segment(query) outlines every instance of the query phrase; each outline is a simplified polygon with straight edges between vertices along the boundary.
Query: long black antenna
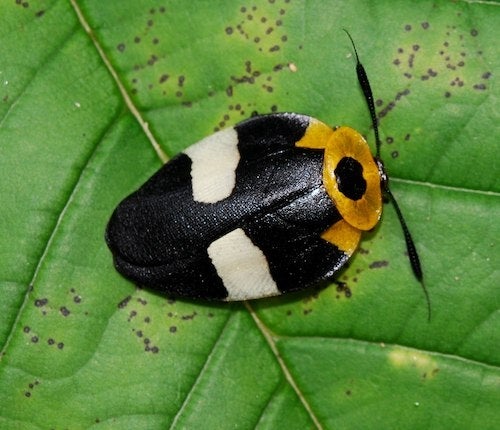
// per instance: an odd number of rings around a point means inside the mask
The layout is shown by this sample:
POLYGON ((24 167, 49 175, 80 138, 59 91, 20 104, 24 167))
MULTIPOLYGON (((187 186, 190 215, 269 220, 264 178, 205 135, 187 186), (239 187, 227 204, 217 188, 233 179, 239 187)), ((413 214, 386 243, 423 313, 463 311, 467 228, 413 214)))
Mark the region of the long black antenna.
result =
POLYGON ((421 285, 426 299, 428 312, 428 321, 431 321, 431 306, 429 293, 424 283, 420 260, 413 240, 398 204, 388 185, 388 177, 385 172, 384 166, 380 157, 380 150, 381 144, 378 127, 378 122, 375 110, 373 94, 371 88, 365 69, 361 63, 353 40, 348 31, 344 29, 352 44, 356 58, 356 71, 359 83, 366 100, 370 114, 375 135, 376 151, 375 161, 379 169, 381 177, 381 187, 385 194, 391 202, 395 210, 402 229, 406 244, 408 256, 414 275, 421 285))
POLYGON ((378 121, 376 115, 373 96, 370 84, 365 70, 359 59, 359 57, 353 40, 351 36, 347 30, 343 29, 351 41, 355 53, 356 59, 356 71, 359 83, 365 97, 369 110, 370 114, 375 135, 376 151, 376 158, 380 158, 380 150, 381 142, 379 136, 378 125, 378 121))

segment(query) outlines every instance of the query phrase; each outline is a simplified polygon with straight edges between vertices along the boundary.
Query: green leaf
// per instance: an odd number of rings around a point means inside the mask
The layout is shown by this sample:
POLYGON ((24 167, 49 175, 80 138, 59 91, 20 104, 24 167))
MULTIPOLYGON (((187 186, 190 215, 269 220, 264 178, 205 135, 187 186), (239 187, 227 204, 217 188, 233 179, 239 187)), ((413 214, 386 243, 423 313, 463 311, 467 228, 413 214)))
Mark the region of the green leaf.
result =
POLYGON ((69 1, 0 2, 0 199, 0 336, 2 347, 0 366, 0 425, 1 429, 90 428, 292 428, 425 428, 484 429, 498 427, 500 395, 500 255, 498 248, 500 205, 500 174, 496 163, 500 120, 495 72, 499 70, 500 15, 497 2, 407 2, 259 0, 250 3, 225 1, 174 2, 73 0, 69 1), (102 235, 114 206, 160 167, 164 154, 171 156, 215 130, 232 125, 256 112, 291 111, 308 114, 333 125, 351 125, 373 140, 366 105, 356 79, 352 47, 342 28, 349 29, 368 73, 377 102, 385 161, 393 189, 417 243, 432 304, 432 321, 428 323, 423 293, 411 272, 394 210, 388 205, 377 229, 364 236, 360 249, 340 278, 349 289, 330 288, 244 304, 215 304, 170 300, 137 288, 116 273, 102 235))

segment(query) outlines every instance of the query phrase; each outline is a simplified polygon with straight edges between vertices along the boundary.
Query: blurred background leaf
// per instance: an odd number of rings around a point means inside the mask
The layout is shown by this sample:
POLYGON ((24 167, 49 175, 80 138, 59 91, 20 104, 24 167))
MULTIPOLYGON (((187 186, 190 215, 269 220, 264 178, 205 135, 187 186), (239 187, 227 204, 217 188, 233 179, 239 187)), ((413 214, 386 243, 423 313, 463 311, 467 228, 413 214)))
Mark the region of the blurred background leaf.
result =
POLYGON ((500 119, 495 72, 499 69, 500 16, 497 2, 407 2, 260 0, 252 2, 212 1, 20 1, 0 2, 0 197, 0 338, 3 346, 0 367, 0 425, 1 429, 80 428, 360 428, 429 428, 480 429, 495 428, 500 419, 499 251, 500 177, 496 161, 500 119), (171 156, 215 130, 229 126, 256 113, 290 111, 308 114, 332 125, 351 125, 372 139, 368 114, 355 74, 352 48, 342 28, 352 33, 374 90, 384 144, 382 150, 394 189, 418 245, 432 302, 433 318, 428 324, 423 295, 409 268, 402 237, 393 209, 387 205, 380 227, 365 236, 360 249, 341 276, 349 289, 330 288, 250 303, 218 305, 170 300, 134 287, 115 272, 102 235, 114 206, 160 167, 164 154, 171 156))

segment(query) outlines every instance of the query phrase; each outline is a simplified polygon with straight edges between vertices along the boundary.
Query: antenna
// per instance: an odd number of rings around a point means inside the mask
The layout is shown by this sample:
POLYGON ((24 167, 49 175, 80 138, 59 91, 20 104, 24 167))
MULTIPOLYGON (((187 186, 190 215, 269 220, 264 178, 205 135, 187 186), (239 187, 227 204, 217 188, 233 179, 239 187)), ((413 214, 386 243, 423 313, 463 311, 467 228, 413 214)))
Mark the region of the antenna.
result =
POLYGON ((374 158, 379 170, 381 177, 381 187, 384 193, 391 202, 395 210, 401 226, 405 240, 409 260, 414 275, 421 285, 427 302, 428 318, 429 322, 431 319, 431 306, 429 293, 424 283, 420 260, 413 239, 405 221, 403 215, 395 198, 389 188, 388 181, 388 177, 385 171, 384 166, 380 157, 380 148, 381 144, 378 127, 378 120, 376 115, 372 90, 365 70, 359 59, 355 44, 351 36, 347 30, 343 29, 351 41, 356 57, 356 71, 359 83, 366 100, 370 114, 375 136, 376 150, 376 154, 374 158))

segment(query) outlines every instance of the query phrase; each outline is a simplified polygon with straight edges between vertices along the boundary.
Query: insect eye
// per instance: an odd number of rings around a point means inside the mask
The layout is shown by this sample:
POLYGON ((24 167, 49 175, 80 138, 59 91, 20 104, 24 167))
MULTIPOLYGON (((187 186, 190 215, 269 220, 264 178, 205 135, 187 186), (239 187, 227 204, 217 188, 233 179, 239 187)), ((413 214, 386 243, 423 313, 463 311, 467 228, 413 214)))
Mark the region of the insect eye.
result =
POLYGON ((366 181, 363 177, 363 167, 357 160, 351 157, 345 156, 339 162, 334 171, 337 184, 340 192, 350 199, 356 201, 362 198, 366 191, 367 185, 366 181))

